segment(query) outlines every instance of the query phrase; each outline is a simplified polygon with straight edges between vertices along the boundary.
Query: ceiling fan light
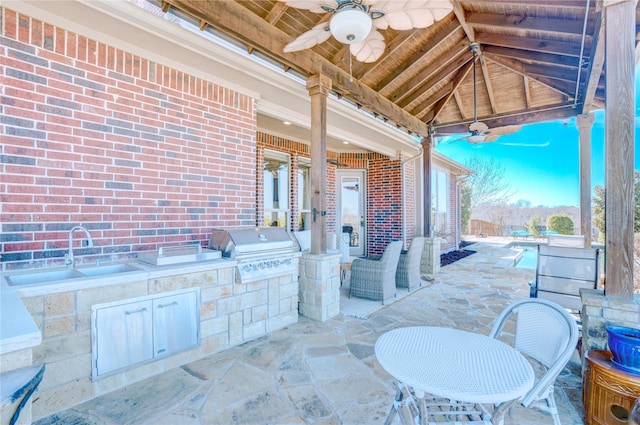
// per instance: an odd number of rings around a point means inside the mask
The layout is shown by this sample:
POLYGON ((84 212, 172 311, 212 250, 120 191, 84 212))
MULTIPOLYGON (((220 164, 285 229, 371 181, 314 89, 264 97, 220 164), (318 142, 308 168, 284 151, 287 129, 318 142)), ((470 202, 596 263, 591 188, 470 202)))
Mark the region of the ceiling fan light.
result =
POLYGON ((485 140, 485 136, 482 134, 473 134, 467 137, 467 141, 472 144, 476 144, 483 143, 485 140))
POLYGON ((372 26, 372 21, 370 15, 363 11, 358 9, 344 9, 336 12, 330 21, 330 32, 337 40, 344 44, 352 44, 361 42, 367 37, 371 30, 372 26))

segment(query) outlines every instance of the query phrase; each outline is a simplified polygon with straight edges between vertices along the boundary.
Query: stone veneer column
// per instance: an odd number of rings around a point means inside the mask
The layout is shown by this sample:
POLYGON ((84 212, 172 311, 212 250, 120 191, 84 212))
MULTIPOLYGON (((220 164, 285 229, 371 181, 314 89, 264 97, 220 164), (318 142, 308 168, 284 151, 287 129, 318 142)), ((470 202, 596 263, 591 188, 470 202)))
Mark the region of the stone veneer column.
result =
POLYGON ((300 259, 299 288, 299 313, 304 316, 319 321, 325 321, 339 314, 340 310, 340 255, 332 253, 330 254, 311 254, 305 253, 300 259))
POLYGON ((438 237, 433 238, 425 238, 424 247, 421 260, 421 273, 431 274, 431 275, 439 273, 440 269, 441 240, 442 239, 438 237))
POLYGON ((589 289, 580 289, 582 305, 583 303, 582 318, 583 325, 582 334, 582 354, 584 360, 584 354, 589 350, 600 350, 607 349, 607 343, 608 335, 606 331, 606 326, 610 325, 623 326, 638 328, 640 321, 640 294, 635 294, 633 298, 613 296, 605 296, 603 290, 589 289))

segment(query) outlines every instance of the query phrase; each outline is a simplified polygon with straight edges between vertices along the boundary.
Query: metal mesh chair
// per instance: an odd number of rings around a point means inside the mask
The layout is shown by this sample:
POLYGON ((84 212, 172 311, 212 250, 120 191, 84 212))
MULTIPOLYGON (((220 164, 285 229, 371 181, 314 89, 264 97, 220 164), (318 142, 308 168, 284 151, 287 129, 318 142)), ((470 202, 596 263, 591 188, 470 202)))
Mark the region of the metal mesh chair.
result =
POLYGON ((539 362, 545 371, 542 376, 536 377, 536 382, 531 390, 525 395, 521 401, 522 406, 529 407, 535 402, 541 401, 546 403, 542 408, 551 414, 556 425, 561 425, 554 396, 554 384, 557 377, 564 368, 574 353, 579 335, 578 327, 573 317, 561 306, 548 300, 538 299, 526 299, 515 302, 504 310, 496 320, 489 336, 496 338, 506 334, 505 327, 510 321, 515 320, 515 333, 512 337, 514 347, 525 355, 539 362))
POLYGON ((403 288, 407 288, 409 292, 414 288, 421 285, 420 266, 422 253, 424 246, 424 237, 417 237, 412 240, 411 245, 407 251, 402 251, 400 256, 396 273, 396 287, 403 288))
POLYGON ((402 241, 395 241, 388 244, 382 256, 379 260, 357 258, 352 261, 349 297, 354 296, 384 302, 388 299, 396 296, 396 281, 395 277, 402 246, 402 241))

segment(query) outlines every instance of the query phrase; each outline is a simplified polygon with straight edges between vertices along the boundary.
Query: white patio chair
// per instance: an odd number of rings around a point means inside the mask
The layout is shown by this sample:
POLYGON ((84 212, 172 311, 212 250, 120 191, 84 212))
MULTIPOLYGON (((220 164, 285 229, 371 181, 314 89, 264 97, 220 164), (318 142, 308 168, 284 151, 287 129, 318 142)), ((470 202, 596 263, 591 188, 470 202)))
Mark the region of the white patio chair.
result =
POLYGON ((561 306, 548 300, 538 299, 526 299, 515 302, 505 309, 496 320, 490 334, 491 337, 498 338, 506 334, 505 325, 515 319, 515 335, 512 335, 514 347, 526 356, 536 361, 543 367, 544 371, 541 376, 536 376, 536 382, 533 387, 521 400, 521 406, 529 407, 536 402, 545 402, 546 406, 540 406, 552 415, 555 425, 561 425, 554 396, 554 384, 557 377, 564 368, 574 353, 579 335, 578 327, 573 317, 561 306))
POLYGON ((579 330, 581 329, 581 318, 582 302, 580 296, 580 288, 597 289, 599 280, 599 248, 590 248, 546 245, 540 244, 538 250, 535 281, 531 282, 530 294, 531 298, 543 298, 554 302, 569 310, 578 324, 579 330))

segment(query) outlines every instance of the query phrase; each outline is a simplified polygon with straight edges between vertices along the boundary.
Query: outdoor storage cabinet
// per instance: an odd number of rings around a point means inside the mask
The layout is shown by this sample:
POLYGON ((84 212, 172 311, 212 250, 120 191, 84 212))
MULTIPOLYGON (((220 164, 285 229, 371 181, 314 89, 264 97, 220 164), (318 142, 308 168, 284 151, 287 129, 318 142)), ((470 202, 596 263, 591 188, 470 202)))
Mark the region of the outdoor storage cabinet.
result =
POLYGON ((199 345, 199 291, 191 290, 168 293, 92 306, 93 365, 92 376, 94 380, 132 365, 141 363, 174 354, 199 345))

